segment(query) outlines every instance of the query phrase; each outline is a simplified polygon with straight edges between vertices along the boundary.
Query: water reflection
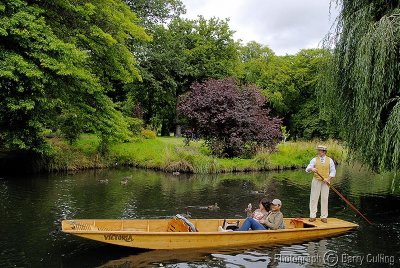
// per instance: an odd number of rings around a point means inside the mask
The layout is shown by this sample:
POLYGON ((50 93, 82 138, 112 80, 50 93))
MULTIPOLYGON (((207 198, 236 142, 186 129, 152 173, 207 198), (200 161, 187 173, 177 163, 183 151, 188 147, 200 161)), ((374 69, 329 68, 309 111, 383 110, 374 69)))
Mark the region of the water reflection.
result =
MULTIPOLYGON (((343 166, 338 168, 338 178, 334 182, 335 187, 376 224, 372 226, 367 225, 331 191, 330 198, 330 216, 360 223, 360 228, 356 231, 331 239, 308 242, 300 242, 294 245, 280 245, 257 248, 183 251, 143 251, 109 246, 63 234, 57 231, 61 220, 68 218, 168 218, 178 213, 190 213, 193 218, 226 218, 244 216, 243 209, 250 201, 255 205, 262 196, 281 198, 283 204, 282 212, 288 217, 307 217, 310 177, 302 171, 208 175, 176 175, 132 169, 114 169, 83 172, 72 175, 62 174, 36 176, 19 178, 7 177, 0 182, 0 267, 44 267, 146 267, 161 264, 172 267, 323 267, 322 256, 329 251, 357 254, 380 253, 400 256, 400 193, 399 180, 394 178, 393 174, 373 174, 359 167, 349 167, 343 166), (201 208, 218 202, 219 210, 210 210, 201 208), (281 258, 287 255, 300 258, 287 261, 281 258), (123 178, 130 177, 126 184, 120 183, 123 178), (307 258, 314 261, 304 262, 307 258)), ((343 263, 342 267, 356 267, 355 264, 343 263)))

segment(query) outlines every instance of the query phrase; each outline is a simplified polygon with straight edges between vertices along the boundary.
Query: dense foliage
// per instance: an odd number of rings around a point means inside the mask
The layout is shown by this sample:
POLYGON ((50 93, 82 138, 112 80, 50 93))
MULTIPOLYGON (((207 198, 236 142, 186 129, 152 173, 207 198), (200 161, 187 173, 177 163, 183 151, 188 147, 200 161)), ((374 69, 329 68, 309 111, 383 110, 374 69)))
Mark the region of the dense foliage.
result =
POLYGON ((189 125, 196 136, 204 138, 214 154, 232 157, 254 152, 257 147, 262 147, 273 148, 281 140, 281 134, 280 130, 281 122, 278 118, 269 116, 269 110, 264 108, 265 99, 261 94, 260 90, 254 86, 240 86, 236 84, 234 79, 227 78, 222 80, 210 79, 202 83, 196 83, 191 87, 191 91, 182 98, 178 105, 179 111, 188 118, 189 125))
POLYGON ((155 25, 166 23, 170 20, 178 17, 186 12, 185 8, 181 0, 124 0, 128 5, 137 15, 141 20, 140 24, 143 24, 146 28, 150 28, 155 25))
POLYGON ((153 26, 154 41, 142 47, 139 56, 141 60, 140 68, 142 73, 143 83, 133 83, 128 87, 131 94, 142 109, 144 122, 158 129, 162 135, 168 135, 174 128, 180 124, 179 120, 176 116, 176 105, 178 96, 186 92, 194 81, 202 81, 208 78, 220 78, 234 75, 237 61, 237 49, 232 37, 233 32, 229 30, 227 21, 213 18, 209 20, 200 17, 195 20, 176 18, 169 23, 167 28, 163 25, 153 26))
POLYGON ((400 1, 393 1, 341 0, 337 2, 341 9, 337 29, 325 42, 328 47, 334 46, 332 62, 328 63, 322 90, 321 91, 325 106, 330 107, 331 115, 337 117, 338 125, 355 157, 359 157, 373 168, 383 170, 398 169, 400 165, 400 37, 400 1))
POLYGON ((329 117, 320 113, 320 108, 325 109, 318 103, 316 90, 320 74, 321 67, 329 60, 330 56, 327 50, 319 49, 306 49, 302 50, 295 55, 277 56, 267 47, 261 45, 254 42, 251 42, 240 48, 240 56, 242 63, 239 76, 243 82, 255 84, 262 89, 262 93, 266 96, 273 113, 284 119, 283 123, 287 128, 290 137, 295 139, 300 138, 308 139, 319 138, 325 139, 338 137, 338 134, 329 117))
MULTIPOLYGON (((243 87, 234 84, 230 84, 232 101, 236 101, 240 112, 248 101, 256 104, 255 109, 269 109, 270 116, 282 118, 288 139, 305 139, 338 137, 329 116, 319 112, 316 90, 319 70, 331 56, 327 50, 313 49, 300 51, 297 55, 278 56, 269 48, 255 42, 244 44, 234 41, 228 20, 216 18, 206 19, 200 16, 196 19, 184 19, 185 8, 181 0, 79 0, 75 1, 53 0, 1 0, 0 8, 0 151, 20 150, 49 153, 47 135, 61 137, 72 143, 83 133, 95 133, 101 140, 98 150, 106 152, 111 140, 127 140, 133 135, 141 135, 144 126, 159 134, 168 136, 172 132, 179 136, 181 126, 187 128, 185 119, 177 113, 178 99, 192 87, 200 87, 204 81, 234 77, 241 84, 255 86, 243 87), (241 92, 247 91, 254 100, 246 99, 241 92), (261 98, 255 87, 261 89, 261 98)), ((213 143, 214 150, 231 155, 237 155, 254 150, 254 144, 272 146, 278 134, 266 135, 265 141, 253 134, 237 131, 242 137, 229 139, 229 143, 245 147, 233 150, 224 145, 220 151, 213 143)), ((220 80, 228 86, 230 80, 220 80)))
POLYGON ((137 18, 126 5, 117 0, 97 1, 77 1, 73 3, 62 1, 35 1, 12 0, 0 2, 0 74, 0 142, 2 148, 45 152, 47 147, 43 137, 45 133, 52 131, 60 131, 72 142, 81 132, 88 131, 98 133, 105 141, 113 137, 126 138, 128 134, 126 122, 121 113, 116 110, 113 102, 107 94, 119 88, 121 84, 141 79, 135 60, 128 42, 130 39, 149 40, 143 28, 136 25, 137 18))

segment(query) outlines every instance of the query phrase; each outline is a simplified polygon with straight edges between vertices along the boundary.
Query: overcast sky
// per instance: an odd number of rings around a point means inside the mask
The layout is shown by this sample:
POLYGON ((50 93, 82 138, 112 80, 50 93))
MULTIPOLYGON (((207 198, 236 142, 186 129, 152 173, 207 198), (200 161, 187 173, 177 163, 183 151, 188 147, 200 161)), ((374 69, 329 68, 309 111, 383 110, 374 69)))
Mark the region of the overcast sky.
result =
POLYGON ((313 48, 318 47, 321 41, 331 28, 337 14, 336 10, 332 9, 330 14, 329 4, 331 0, 183 0, 187 10, 186 18, 195 18, 199 15, 209 18, 214 16, 221 18, 230 18, 230 28, 236 32, 234 36, 235 39, 241 39, 245 44, 249 41, 256 41, 272 48, 278 55, 293 54, 304 48, 313 48))

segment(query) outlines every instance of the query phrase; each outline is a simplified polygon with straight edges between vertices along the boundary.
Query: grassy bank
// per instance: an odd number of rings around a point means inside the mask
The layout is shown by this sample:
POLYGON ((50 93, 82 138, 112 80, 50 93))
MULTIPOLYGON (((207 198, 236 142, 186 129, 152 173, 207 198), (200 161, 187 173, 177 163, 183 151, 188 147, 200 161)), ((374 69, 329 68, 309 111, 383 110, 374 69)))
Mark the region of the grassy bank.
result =
MULTIPOLYGON (((201 141, 191 142, 189 146, 184 146, 183 138, 165 137, 158 137, 154 139, 138 139, 134 142, 113 144, 107 156, 101 156, 96 149, 99 142, 98 137, 91 135, 83 135, 73 146, 60 139, 49 139, 54 148, 54 152, 48 167, 49 171, 78 170, 92 168, 102 168, 116 166, 133 166, 142 168, 162 170, 168 172, 213 173, 292 169, 305 167, 315 153, 315 148, 318 142, 289 142, 278 145, 276 152, 271 153, 265 152, 259 152, 251 159, 237 158, 217 158, 212 156, 201 141)), ((335 141, 324 142, 329 148, 329 155, 339 164, 345 157, 345 150, 335 141)))

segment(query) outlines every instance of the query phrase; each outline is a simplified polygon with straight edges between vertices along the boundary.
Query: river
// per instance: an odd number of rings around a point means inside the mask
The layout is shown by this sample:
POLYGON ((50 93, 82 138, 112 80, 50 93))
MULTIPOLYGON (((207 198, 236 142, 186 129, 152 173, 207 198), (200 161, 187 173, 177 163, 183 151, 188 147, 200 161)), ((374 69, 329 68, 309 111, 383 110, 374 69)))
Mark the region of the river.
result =
POLYGON ((158 172, 126 168, 85 171, 74 174, 55 174, 20 176, 5 176, 0 179, 0 267, 208 267, 327 267, 337 261, 337 267, 400 267, 400 179, 395 179, 393 174, 377 175, 357 166, 340 166, 333 185, 375 224, 369 225, 353 212, 334 192, 330 191, 329 206, 330 216, 358 223, 360 227, 356 230, 337 237, 289 245, 262 246, 250 248, 179 251, 146 251, 107 245, 60 233, 60 220, 74 218, 169 218, 178 213, 190 213, 193 218, 221 218, 244 217, 243 210, 250 201, 255 206, 264 193, 271 198, 280 198, 283 203, 282 211, 286 217, 307 217, 310 186, 310 175, 300 171, 207 175, 175 175, 158 172), (217 203, 220 210, 209 210, 201 207, 217 203), (121 178, 131 176, 126 185, 121 184, 121 178), (326 259, 329 254, 333 255, 333 261, 326 259))

